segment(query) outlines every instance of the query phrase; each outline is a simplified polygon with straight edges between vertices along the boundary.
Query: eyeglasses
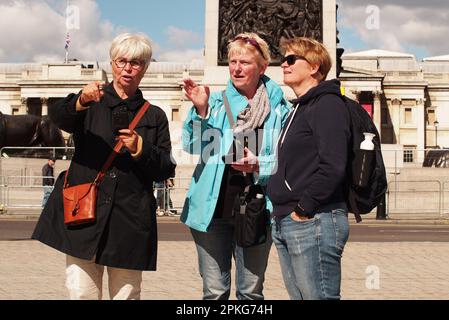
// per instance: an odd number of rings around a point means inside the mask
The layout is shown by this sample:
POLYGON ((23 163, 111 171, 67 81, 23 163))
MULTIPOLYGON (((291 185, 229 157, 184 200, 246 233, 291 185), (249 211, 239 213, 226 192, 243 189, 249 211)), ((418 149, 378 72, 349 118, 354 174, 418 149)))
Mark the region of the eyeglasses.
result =
POLYGON ((265 57, 261 48, 259 44, 256 40, 249 37, 241 36, 239 36, 230 41, 230 43, 232 42, 239 41, 239 40, 249 44, 256 48, 264 59, 265 57))
POLYGON ((132 68, 136 70, 138 70, 142 68, 144 64, 142 61, 137 60, 133 60, 129 61, 123 58, 119 58, 113 61, 118 68, 124 68, 127 64, 129 62, 132 68))
POLYGON ((299 55, 291 54, 292 55, 284 56, 281 60, 281 64, 285 62, 290 66, 295 64, 296 60, 302 60, 306 61, 308 60, 304 57, 299 55))

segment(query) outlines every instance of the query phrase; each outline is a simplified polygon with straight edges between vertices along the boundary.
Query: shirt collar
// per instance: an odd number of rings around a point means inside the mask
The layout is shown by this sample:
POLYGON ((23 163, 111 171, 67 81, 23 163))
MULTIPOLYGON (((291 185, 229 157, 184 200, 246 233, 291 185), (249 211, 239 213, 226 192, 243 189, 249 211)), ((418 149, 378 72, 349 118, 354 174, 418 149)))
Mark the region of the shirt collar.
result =
POLYGON ((123 100, 117 93, 113 86, 113 82, 112 82, 104 89, 106 101, 109 108, 114 108, 119 105, 126 105, 129 109, 129 110, 133 111, 141 107, 145 101, 141 90, 137 89, 135 94, 123 100))

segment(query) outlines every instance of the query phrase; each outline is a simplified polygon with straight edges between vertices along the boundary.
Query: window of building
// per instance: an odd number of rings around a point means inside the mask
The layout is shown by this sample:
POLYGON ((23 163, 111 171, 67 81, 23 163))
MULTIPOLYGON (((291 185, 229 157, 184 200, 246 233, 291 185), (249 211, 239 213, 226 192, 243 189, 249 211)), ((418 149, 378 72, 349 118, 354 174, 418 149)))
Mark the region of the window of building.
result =
POLYGON ((180 115, 179 108, 172 108, 172 121, 183 121, 180 119, 180 115))
POLYGON ((403 153, 403 162, 406 163, 412 163, 414 162, 416 147, 412 146, 405 146, 403 153))
POLYGON ((16 115, 19 114, 19 108, 17 107, 13 107, 12 110, 12 115, 16 115))
POLYGON ((404 123, 407 124, 411 124, 413 123, 412 112, 412 108, 405 108, 404 111, 404 123))
POLYGON ((426 124, 429 125, 433 126, 436 119, 435 116, 435 110, 433 109, 428 109, 427 112, 426 124))

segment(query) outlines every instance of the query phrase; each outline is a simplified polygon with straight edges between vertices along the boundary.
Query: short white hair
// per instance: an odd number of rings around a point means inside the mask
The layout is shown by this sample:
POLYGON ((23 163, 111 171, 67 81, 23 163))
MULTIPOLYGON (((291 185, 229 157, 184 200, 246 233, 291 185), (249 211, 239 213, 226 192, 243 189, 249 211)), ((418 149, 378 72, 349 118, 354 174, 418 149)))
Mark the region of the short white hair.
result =
POLYGON ((111 45, 109 53, 110 55, 110 59, 114 60, 120 57, 125 57, 131 60, 139 60, 145 62, 145 70, 147 69, 150 63, 152 56, 152 50, 151 43, 148 37, 142 33, 134 34, 128 33, 124 33, 115 37, 111 45))

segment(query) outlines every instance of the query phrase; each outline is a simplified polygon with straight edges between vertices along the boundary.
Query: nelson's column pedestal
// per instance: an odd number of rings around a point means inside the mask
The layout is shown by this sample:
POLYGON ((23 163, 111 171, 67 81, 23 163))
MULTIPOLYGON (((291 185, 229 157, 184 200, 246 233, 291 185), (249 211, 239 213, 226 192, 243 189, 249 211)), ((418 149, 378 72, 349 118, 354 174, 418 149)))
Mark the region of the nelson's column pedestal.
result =
MULTIPOLYGON (((224 88, 229 78, 226 47, 229 39, 242 32, 256 32, 269 43, 272 57, 272 64, 267 70, 267 75, 282 85, 282 71, 279 65, 281 55, 278 48, 279 41, 282 37, 303 36, 312 37, 324 43, 330 53, 333 60, 333 67, 329 74, 328 79, 334 78, 336 74, 335 66, 336 54, 336 0, 306 0, 293 2, 288 0, 207 0, 205 16, 205 64, 203 84, 211 86, 211 90, 220 90, 224 88)), ((283 85, 284 90, 289 97, 293 97, 292 91, 283 85)))

